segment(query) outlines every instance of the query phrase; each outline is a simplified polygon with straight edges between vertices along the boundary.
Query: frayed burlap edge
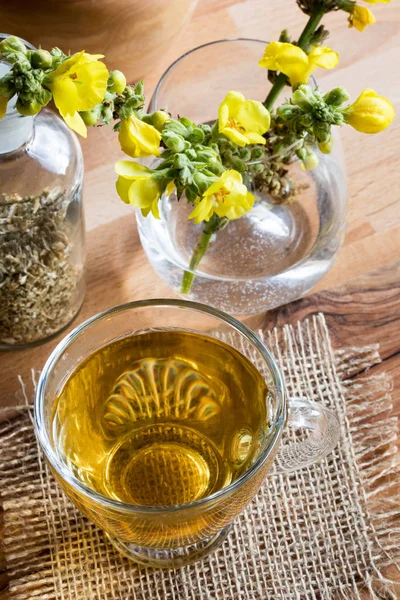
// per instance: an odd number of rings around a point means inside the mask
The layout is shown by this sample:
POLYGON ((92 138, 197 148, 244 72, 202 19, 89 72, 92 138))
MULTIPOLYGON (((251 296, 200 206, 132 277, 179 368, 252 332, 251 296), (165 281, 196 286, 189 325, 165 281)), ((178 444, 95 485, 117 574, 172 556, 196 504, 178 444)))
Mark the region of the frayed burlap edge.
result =
POLYGON ((393 408, 391 398, 392 380, 384 373, 379 375, 372 375, 354 381, 348 380, 343 382, 346 396, 348 425, 352 443, 352 449, 355 459, 355 467, 358 471, 363 484, 359 491, 363 497, 367 513, 367 519, 373 531, 371 542, 371 565, 376 574, 366 579, 365 584, 371 592, 372 597, 382 598, 384 593, 395 600, 400 597, 400 576, 396 578, 398 584, 383 575, 385 568, 393 565, 400 575, 400 460, 398 417, 390 416, 393 408), (371 406, 374 410, 373 421, 371 417, 371 406), (397 592, 393 589, 397 586, 397 592))
MULTIPOLYGON (((393 408, 391 393, 394 381, 386 373, 368 375, 368 369, 382 362, 379 352, 379 343, 360 347, 354 346, 333 350, 324 314, 320 313, 312 318, 298 322, 296 326, 285 325, 282 330, 286 347, 299 348, 302 352, 312 337, 311 328, 322 333, 320 343, 324 346, 325 356, 330 363, 329 367, 345 399, 345 408, 339 416, 348 433, 347 450, 353 458, 352 467, 362 483, 358 491, 365 508, 365 532, 369 538, 370 573, 359 571, 359 579, 352 593, 339 589, 332 593, 332 598, 339 600, 361 599, 360 591, 367 589, 372 600, 398 600, 400 596, 400 475, 399 418, 391 415, 393 408), (384 575, 385 569, 392 565, 398 573, 395 580, 384 575), (363 376, 352 379, 353 375, 365 372, 363 376)), ((266 336, 258 332, 270 347, 274 344, 280 346, 278 330, 275 329, 266 336)), ((312 362, 324 356, 311 349, 310 356, 312 362)))
MULTIPOLYGON (((383 593, 396 600, 400 595, 400 470, 399 421, 396 416, 392 416, 393 408, 391 393, 394 381, 385 373, 376 375, 371 373, 355 379, 344 378, 342 382, 343 393, 346 399, 347 424, 351 441, 350 447, 355 459, 354 466, 359 473, 363 484, 360 491, 365 503, 369 522, 374 534, 371 544, 372 565, 376 576, 367 577, 365 583, 372 597, 382 598, 383 593), (384 576, 383 571, 392 565, 398 572, 397 582, 384 576), (371 419, 371 408, 373 408, 373 419, 371 419)), ((337 372, 349 375, 369 370, 371 366, 381 363, 378 344, 360 348, 354 347, 338 350, 334 353, 337 372)), ((323 326, 327 328, 325 320, 323 326)))

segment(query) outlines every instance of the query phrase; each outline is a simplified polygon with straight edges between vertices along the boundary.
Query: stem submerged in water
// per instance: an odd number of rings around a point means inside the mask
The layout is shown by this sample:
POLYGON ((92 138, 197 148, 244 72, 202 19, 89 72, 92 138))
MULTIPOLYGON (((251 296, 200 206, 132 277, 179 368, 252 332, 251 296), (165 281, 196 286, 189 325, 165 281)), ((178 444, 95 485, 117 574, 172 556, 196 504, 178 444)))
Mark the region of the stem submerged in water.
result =
POLYGON ((198 266, 208 247, 212 234, 213 232, 203 231, 195 249, 190 260, 189 269, 184 272, 181 284, 181 294, 187 294, 190 292, 195 275, 194 271, 198 266))

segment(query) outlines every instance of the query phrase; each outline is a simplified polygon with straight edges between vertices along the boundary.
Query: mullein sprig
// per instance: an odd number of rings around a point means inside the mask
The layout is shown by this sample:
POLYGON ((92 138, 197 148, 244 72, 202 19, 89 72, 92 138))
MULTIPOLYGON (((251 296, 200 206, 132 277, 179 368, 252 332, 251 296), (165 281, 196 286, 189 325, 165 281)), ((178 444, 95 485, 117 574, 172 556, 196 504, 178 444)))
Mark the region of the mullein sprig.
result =
MULTIPOLYGON (((143 81, 128 86, 121 71, 108 72, 99 55, 91 55, 81 52, 68 57, 58 49, 29 51, 18 38, 8 38, 0 44, 0 51, 11 66, 11 71, 0 80, 0 119, 5 113, 7 104, 13 96, 17 96, 16 108, 23 114, 35 114, 52 99, 69 126, 82 135, 86 135, 86 126, 112 125, 118 135, 122 152, 134 159, 154 156, 156 160, 151 169, 133 160, 120 160, 116 165, 117 178, 116 189, 122 200, 140 209, 143 215, 160 219, 160 201, 163 195, 175 192, 178 199, 185 199, 193 207, 188 217, 201 227, 201 232, 187 271, 183 275, 181 291, 188 294, 194 279, 194 274, 214 235, 232 220, 242 217, 255 203, 253 191, 266 192, 270 202, 279 204, 296 198, 297 189, 290 176, 290 165, 297 156, 303 169, 312 169, 318 164, 317 147, 321 153, 330 153, 333 145, 332 129, 347 124, 364 133, 376 133, 386 128, 395 117, 391 102, 370 89, 364 90, 354 103, 348 105, 349 95, 343 88, 336 88, 326 93, 307 84, 316 68, 333 69, 339 62, 339 54, 324 43, 329 33, 321 22, 325 14, 334 10, 347 12, 349 24, 361 31, 375 20, 370 10, 352 0, 296 0, 299 7, 309 18, 299 38, 295 41, 285 29, 277 41, 268 44, 258 64, 267 70, 272 86, 264 102, 245 98, 240 91, 229 91, 221 101, 216 122, 212 124, 195 123, 184 116, 174 119, 165 110, 146 114, 143 81), (281 106, 275 109, 276 101, 285 87, 291 87, 291 93, 281 106)), ((391 0, 363 0, 370 4, 391 0)))
POLYGON ((52 100, 69 127, 86 138, 86 126, 79 112, 89 110, 103 100, 107 89, 108 72, 106 66, 100 60, 103 55, 90 55, 83 51, 70 56, 66 55, 56 47, 50 52, 41 49, 37 50, 29 50, 22 41, 13 36, 9 36, 0 43, 0 54, 10 63, 11 69, 0 81, 0 119, 4 116, 8 103, 13 97, 18 96, 15 105, 18 112, 24 116, 32 116, 36 114, 52 100))

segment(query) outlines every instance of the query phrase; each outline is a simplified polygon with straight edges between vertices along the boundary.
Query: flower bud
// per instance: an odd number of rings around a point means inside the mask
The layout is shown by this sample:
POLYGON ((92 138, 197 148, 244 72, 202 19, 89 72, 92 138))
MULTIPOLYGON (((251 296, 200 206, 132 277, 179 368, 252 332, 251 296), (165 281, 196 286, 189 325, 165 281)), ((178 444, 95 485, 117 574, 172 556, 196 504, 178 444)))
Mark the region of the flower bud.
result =
POLYGON ((100 117, 101 109, 100 105, 96 105, 93 109, 86 111, 80 112, 80 114, 86 126, 95 126, 97 123, 100 117))
POLYGON ((9 36, 0 43, 0 53, 7 57, 8 54, 13 54, 17 52, 24 54, 26 54, 27 50, 23 42, 18 37, 14 36, 9 36))
POLYGON ((222 164, 217 160, 215 161, 207 164, 207 171, 217 175, 220 175, 226 170, 222 164))
POLYGON ((316 122, 318 123, 314 123, 313 131, 314 137, 315 137, 317 142, 321 142, 323 143, 328 142, 331 136, 331 129, 332 129, 330 125, 326 123, 320 123, 316 122))
POLYGON ((183 137, 173 131, 167 131, 162 136, 163 140, 167 147, 177 153, 185 151, 185 141, 183 137))
POLYGON ((229 139, 223 136, 221 136, 218 140, 218 144, 221 151, 225 151, 233 146, 229 139))
POLYGON ((117 94, 122 94, 126 86, 126 77, 122 72, 118 70, 110 71, 107 85, 107 89, 111 92, 117 94))
POLYGON ((15 65, 16 67, 19 72, 25 74, 32 70, 32 67, 30 62, 26 56, 26 55, 19 52, 16 53, 9 57, 11 62, 12 61, 15 65))
POLYGON ((304 147, 300 147, 296 152, 297 156, 302 160, 306 157, 307 153, 307 149, 304 147))
POLYGON ((206 175, 200 171, 196 171, 194 174, 194 182, 196 185, 199 191, 199 195, 202 195, 211 185, 215 180, 215 178, 211 178, 211 177, 206 175))
POLYGON ((16 104, 16 108, 19 113, 24 116, 32 116, 36 114, 41 110, 42 106, 35 98, 32 98, 28 101, 23 101, 18 97, 16 104))
POLYGON ((163 128, 166 122, 168 122, 171 118, 169 114, 167 112, 160 110, 161 111, 157 111, 152 114, 152 124, 158 131, 162 131, 163 128))
POLYGON ((230 161, 233 155, 233 153, 231 149, 227 149, 225 150, 221 150, 221 155, 225 161, 230 161))
POLYGON ((231 160, 231 167, 240 173, 245 172, 247 169, 247 165, 241 160, 238 157, 234 156, 233 156, 231 160))
POLYGON ((199 161, 208 162, 212 162, 216 160, 216 155, 214 151, 209 148, 205 147, 200 147, 200 148, 196 153, 196 157, 199 161))
POLYGON ((13 80, 13 75, 11 72, 7 72, 0 80, 0 96, 3 96, 7 98, 11 98, 15 93, 15 86, 13 80))
POLYGON ((279 37, 279 42, 290 43, 291 43, 291 40, 290 35, 287 29, 283 29, 279 37))
POLYGON ((303 170, 311 170, 318 165, 318 159, 314 152, 307 147, 303 147, 297 151, 297 155, 302 161, 302 165, 301 165, 303 170))
POLYGON ((295 115, 299 114, 299 107, 291 105, 292 104, 283 104, 277 108, 277 115, 284 121, 291 119, 295 115))
POLYGON ((324 102, 330 106, 338 107, 349 99, 349 95, 347 91, 343 88, 335 88, 329 92, 324 96, 324 102))
POLYGON ((299 86, 295 92, 293 92, 292 97, 293 103, 301 108, 305 109, 310 108, 310 104, 312 103, 313 98, 313 94, 311 90, 308 85, 303 84, 299 86))
POLYGON ((372 89, 365 89, 353 104, 346 108, 345 115, 345 121, 358 131, 370 134, 379 132, 385 129, 393 120, 395 115, 393 105, 387 98, 380 96, 372 89))
POLYGON ((185 125, 173 119, 169 119, 168 123, 164 130, 163 134, 166 133, 172 132, 179 135, 185 139, 188 135, 188 130, 185 125))
POLYGON ((324 142, 319 142, 318 145, 319 150, 324 154, 328 154, 331 152, 333 145, 333 141, 332 137, 328 137, 330 138, 326 141, 324 142))
POLYGON ((251 171, 254 175, 261 174, 264 170, 265 166, 261 163, 257 163, 253 165, 251 165, 251 171))
POLYGON ((299 121, 302 126, 302 127, 307 129, 312 127, 313 123, 313 116, 310 114, 304 114, 300 117, 299 121))
MULTIPOLYGON (((360 6, 355 3, 353 3, 349 8, 348 12, 350 12, 348 20, 349 24, 349 28, 354 26, 357 30, 362 32, 368 25, 375 23, 376 20, 372 12, 366 7, 360 6)), ((375 0, 372 0, 372 3, 375 3, 375 0)), ((371 0, 366 1, 371 2, 371 0)))
POLYGON ((110 106, 106 106, 103 105, 102 109, 101 107, 101 113, 102 119, 105 124, 108 124, 113 118, 113 110, 110 106))
POLYGON ((243 147, 239 149, 239 157, 244 161, 250 161, 252 154, 251 149, 247 147, 243 147))
POLYGON ((206 134, 210 134, 211 130, 211 126, 207 124, 199 124, 198 127, 206 134))
POLYGON ((191 184, 193 181, 193 174, 192 169, 188 166, 184 166, 180 171, 178 177, 178 181, 184 186, 191 184))
POLYGON ((255 147, 251 149, 251 159, 252 161, 261 159, 262 158, 264 154, 264 150, 260 146, 256 147, 258 146, 255 147))
POLYGON ((208 146, 217 154, 219 153, 219 148, 217 143, 212 143, 208 146))
POLYGON ((180 123, 186 127, 193 127, 194 124, 186 117, 180 117, 179 120, 180 123))
POLYGON ((338 109, 334 112, 332 120, 334 125, 339 126, 343 126, 341 125, 345 124, 345 119, 342 110, 344 109, 338 109))
POLYGON ((192 148, 187 148, 189 149, 185 150, 185 154, 188 158, 192 160, 196 160, 197 159, 197 155, 196 151, 192 148))
POLYGON ((175 154, 173 163, 175 168, 177 168, 181 169, 187 166, 190 166, 190 161, 188 157, 184 154, 175 154))
POLYGON ((64 54, 60 48, 56 47, 55 47, 51 49, 50 54, 52 55, 53 59, 59 59, 64 57, 64 54))
POLYGON ((47 69, 51 67, 53 59, 49 51, 43 50, 44 49, 40 49, 32 52, 30 61, 33 68, 38 69, 47 69))
POLYGON ((134 95, 137 96, 143 96, 144 92, 144 82, 145 81, 141 80, 135 85, 134 91, 134 95))
POLYGON ((199 128, 195 127, 189 137, 190 142, 195 143, 201 144, 204 142, 205 136, 204 132, 199 128))

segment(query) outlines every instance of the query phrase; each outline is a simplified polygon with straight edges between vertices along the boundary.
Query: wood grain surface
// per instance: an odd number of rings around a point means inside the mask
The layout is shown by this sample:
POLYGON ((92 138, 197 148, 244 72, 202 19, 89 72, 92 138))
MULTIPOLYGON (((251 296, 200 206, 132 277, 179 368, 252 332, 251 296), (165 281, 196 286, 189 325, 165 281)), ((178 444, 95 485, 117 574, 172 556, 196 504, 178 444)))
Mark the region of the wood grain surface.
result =
POLYGON ((130 78, 141 78, 157 64, 191 16, 197 0, 153 0, 149 1, 137 0, 97 0, 93 1, 71 0, 5 0, 0 2, 0 16, 1 30, 21 37, 34 45, 49 49, 56 46, 73 53, 83 49, 90 53, 100 53, 107 56, 107 65, 111 71, 117 68, 121 70, 130 78))
MULTIPOLYGON (((310 296, 262 316, 265 330, 320 312, 325 313, 335 348, 379 343, 383 362, 369 371, 390 373, 394 377, 393 413, 400 416, 400 213, 399 174, 400 123, 397 117, 391 129, 376 136, 361 135, 350 128, 344 129, 342 137, 349 178, 349 216, 346 240, 335 265, 310 296)), ((89 139, 82 142, 86 166, 85 205, 88 234, 88 288, 84 305, 73 325, 110 306, 142 298, 172 295, 148 264, 139 241, 132 212, 115 195, 113 164, 120 154, 116 137, 109 129, 90 131, 89 139)), ((390 4, 378 4, 371 7, 378 22, 361 33, 347 27, 345 14, 341 12, 329 14, 325 21, 332 34, 328 44, 340 53, 341 60, 338 68, 317 77, 322 88, 344 85, 355 98, 367 86, 392 99, 399 114, 400 98, 400 79, 397 75, 400 58, 399 32, 400 28, 400 4, 394 1, 390 4)), ((285 26, 295 35, 301 31, 306 19, 292 0, 200 0, 192 20, 146 77, 146 90, 149 95, 163 71, 174 59, 190 48, 212 40, 235 36, 274 40, 285 26)), ((47 343, 28 350, 0 354, 1 374, 0 407, 11 406, 20 401, 18 375, 29 381, 31 369, 40 370, 49 353, 63 335, 47 343)), ((6 586, 5 564, 0 551, 0 589, 6 586)), ((0 592, 0 600, 7 600, 7 590, 0 592)), ((351 374, 360 377, 364 374, 351 374)))

